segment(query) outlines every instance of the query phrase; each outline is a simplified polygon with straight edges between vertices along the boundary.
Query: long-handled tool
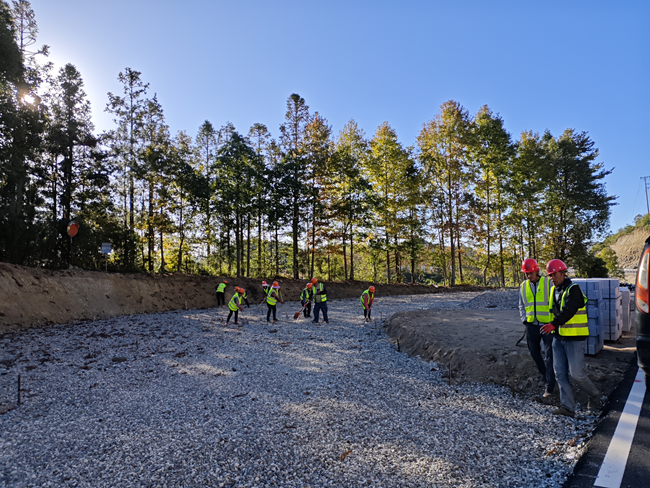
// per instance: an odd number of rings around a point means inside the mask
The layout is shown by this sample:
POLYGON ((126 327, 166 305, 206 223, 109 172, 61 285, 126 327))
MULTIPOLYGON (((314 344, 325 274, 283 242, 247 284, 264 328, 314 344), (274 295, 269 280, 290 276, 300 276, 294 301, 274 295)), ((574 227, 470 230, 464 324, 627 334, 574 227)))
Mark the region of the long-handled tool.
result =
POLYGON ((296 320, 300 317, 301 313, 303 312, 309 302, 306 302, 301 309, 301 310, 295 313, 293 318, 296 320))

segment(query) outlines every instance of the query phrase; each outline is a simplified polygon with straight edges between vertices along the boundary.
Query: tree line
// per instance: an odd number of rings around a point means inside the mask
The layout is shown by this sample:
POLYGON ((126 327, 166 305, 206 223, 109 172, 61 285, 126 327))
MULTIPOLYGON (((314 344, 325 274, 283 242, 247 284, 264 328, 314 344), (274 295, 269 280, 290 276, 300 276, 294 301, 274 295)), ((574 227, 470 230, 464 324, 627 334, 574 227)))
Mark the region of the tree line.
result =
POLYGON ((171 135, 161 104, 139 72, 128 67, 117 75, 119 91, 108 93, 105 110, 113 116, 114 128, 99 134, 95 132, 81 74, 71 63, 57 70, 45 61, 49 46, 34 50, 38 29, 29 1, 0 2, 0 261, 55 268, 73 265, 91 269, 103 267, 102 242, 113 243, 108 265, 112 270, 220 274, 253 277, 286 276, 296 278, 319 275, 331 280, 371 280, 377 282, 477 283, 505 286, 521 281, 520 262, 527 256, 543 261, 556 257, 564 260, 581 275, 606 275, 606 262, 594 253, 593 242, 607 231, 614 197, 607 194, 603 180, 610 172, 598 160, 598 151, 587 133, 568 129, 561 134, 523 132, 517 141, 505 129, 503 119, 485 105, 473 116, 458 101, 448 100, 422 128, 413 145, 405 146, 387 121, 368 137, 353 119, 336 135, 324 115, 312 111, 298 93, 287 98, 285 118, 275 137, 261 122, 240 133, 231 123, 218 128, 207 120, 192 134, 182 131, 171 135), (65 230, 72 219, 80 223, 80 233, 71 240, 65 230))

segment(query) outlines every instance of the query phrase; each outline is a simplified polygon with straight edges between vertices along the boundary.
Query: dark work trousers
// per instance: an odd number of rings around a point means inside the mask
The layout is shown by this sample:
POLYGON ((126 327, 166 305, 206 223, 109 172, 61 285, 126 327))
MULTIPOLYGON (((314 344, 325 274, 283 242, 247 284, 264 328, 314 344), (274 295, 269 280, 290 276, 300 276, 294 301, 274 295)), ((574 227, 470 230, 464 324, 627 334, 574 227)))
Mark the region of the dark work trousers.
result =
POLYGON ((534 360, 540 373, 546 379, 546 392, 553 393, 556 383, 555 375, 553 365, 553 357, 552 344, 553 338, 552 334, 542 334, 540 330, 541 325, 537 325, 530 323, 526 323, 526 334, 528 346, 532 359, 534 360), (541 353, 544 350, 544 358, 541 353))
POLYGON ((306 318, 310 317, 311 311, 311 302, 307 302, 305 305, 304 301, 302 304, 304 308, 304 309, 303 313, 305 318, 306 318))
POLYGON ((225 305, 225 292, 216 292, 217 303, 217 307, 222 306, 220 305, 225 305))
POLYGON ((371 308, 364 308, 363 310, 364 314, 364 318, 367 318, 369 321, 371 318, 371 308))
POLYGON ((316 302, 314 306, 314 318, 313 323, 318 323, 319 321, 319 312, 322 310, 324 322, 329 323, 327 312, 327 302, 316 302))
POLYGON ((267 308, 268 306, 267 315, 267 322, 271 321, 270 320, 271 311, 273 314, 273 321, 275 321, 277 320, 276 315, 276 305, 272 305, 267 302, 267 308))
POLYGON ((231 317, 232 317, 234 311, 235 320, 235 323, 238 323, 238 314, 239 310, 233 311, 231 309, 226 322, 229 322, 231 317))

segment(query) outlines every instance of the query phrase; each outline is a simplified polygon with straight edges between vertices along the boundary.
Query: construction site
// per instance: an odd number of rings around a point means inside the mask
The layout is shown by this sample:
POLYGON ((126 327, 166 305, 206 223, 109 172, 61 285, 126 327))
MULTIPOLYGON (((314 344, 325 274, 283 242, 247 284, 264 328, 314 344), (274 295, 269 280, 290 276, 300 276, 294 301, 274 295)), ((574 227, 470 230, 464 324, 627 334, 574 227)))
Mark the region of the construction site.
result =
MULTIPOLYGON (((574 420, 550 415, 555 403, 539 401, 544 384, 529 354, 517 308, 517 289, 456 289, 402 285, 378 286, 371 321, 364 321, 358 298, 368 283, 327 283, 330 323, 311 324, 311 318, 293 317, 301 308, 298 296, 305 282, 286 280, 279 284, 285 305, 279 305, 277 323, 268 323, 259 280, 229 279, 228 299, 234 285, 247 289, 250 306, 241 312, 239 326, 225 323, 227 308, 215 308, 214 291, 220 277, 122 275, 77 270, 47 271, 2 264, 0 268, 0 424, 2 428, 3 486, 521 486, 562 486, 584 451, 599 416, 581 410, 574 420)), ((605 304, 590 285, 583 284, 600 316, 593 327, 603 340, 598 352, 586 356, 587 373, 606 399, 634 360, 634 330, 623 331, 622 298, 605 304), (605 305, 620 303, 620 325, 605 320, 605 305)), ((578 390, 577 401, 584 407, 585 399, 578 390)))

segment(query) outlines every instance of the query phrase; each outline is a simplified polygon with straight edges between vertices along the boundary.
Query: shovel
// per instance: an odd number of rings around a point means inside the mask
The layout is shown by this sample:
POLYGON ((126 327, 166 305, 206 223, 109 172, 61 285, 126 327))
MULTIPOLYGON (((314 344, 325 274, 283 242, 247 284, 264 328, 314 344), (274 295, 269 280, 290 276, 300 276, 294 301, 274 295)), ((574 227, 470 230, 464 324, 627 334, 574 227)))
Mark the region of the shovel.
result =
POLYGON ((294 314, 294 320, 297 320, 300 316, 303 311, 306 307, 309 302, 307 302, 302 308, 302 309, 294 314))

